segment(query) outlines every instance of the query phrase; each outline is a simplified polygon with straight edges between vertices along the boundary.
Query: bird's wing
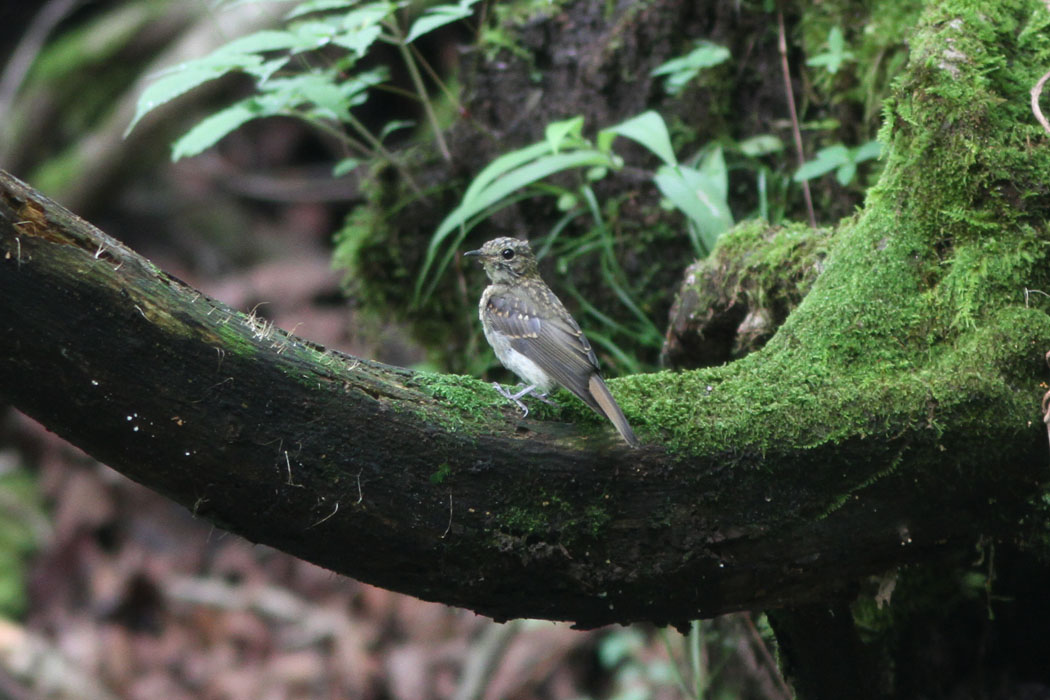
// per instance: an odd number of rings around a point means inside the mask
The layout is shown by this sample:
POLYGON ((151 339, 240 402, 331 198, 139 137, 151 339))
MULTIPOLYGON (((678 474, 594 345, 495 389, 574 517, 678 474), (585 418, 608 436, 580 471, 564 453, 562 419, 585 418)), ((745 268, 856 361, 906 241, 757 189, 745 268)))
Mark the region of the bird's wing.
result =
POLYGON ((548 290, 543 290, 545 298, 541 304, 514 290, 491 294, 482 312, 491 328, 507 337, 512 348, 534 362, 555 380, 597 411, 603 413, 589 390, 590 378, 598 371, 598 361, 591 347, 577 324, 554 294, 548 290))

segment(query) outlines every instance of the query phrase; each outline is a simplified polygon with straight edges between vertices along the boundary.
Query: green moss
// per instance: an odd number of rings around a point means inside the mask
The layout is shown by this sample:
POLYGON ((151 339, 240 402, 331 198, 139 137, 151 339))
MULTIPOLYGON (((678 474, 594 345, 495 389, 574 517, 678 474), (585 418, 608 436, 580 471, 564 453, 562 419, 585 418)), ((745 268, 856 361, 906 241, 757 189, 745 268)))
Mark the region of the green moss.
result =
POLYGON ((504 420, 500 405, 502 400, 489 384, 470 377, 456 375, 425 372, 417 372, 412 376, 411 385, 428 395, 448 405, 448 409, 437 414, 425 413, 420 416, 426 420, 433 420, 436 415, 440 416, 442 427, 451 432, 465 432, 476 434, 493 430, 498 425, 502 425, 504 420))
POLYGON ((727 281, 725 292, 730 299, 739 299, 751 307, 769 308, 777 302, 791 307, 795 306, 809 290, 818 276, 831 239, 829 229, 814 230, 801 223, 788 223, 782 226, 770 226, 761 220, 750 220, 739 224, 722 236, 706 265, 719 266, 729 272, 716 275, 717 279, 727 281))
POLYGON ((832 74, 820 66, 806 69, 822 105, 859 105, 863 108, 860 129, 870 134, 876 126, 880 105, 890 89, 891 80, 900 72, 907 58, 907 47, 904 40, 915 26, 923 5, 922 0, 892 0, 862 6, 848 0, 833 0, 829 2, 804 3, 800 22, 802 46, 807 57, 813 57, 825 51, 829 32, 836 27, 843 31, 852 59, 845 62, 837 73, 832 74))
MULTIPOLYGON (((736 292, 765 304, 786 276, 796 279, 795 292, 813 287, 762 352, 721 368, 677 374, 662 372, 610 380, 611 387, 642 440, 659 442, 682 454, 718 452, 730 443, 770 452, 823 445, 922 421, 936 440, 942 425, 986 420, 989 435, 1030 409, 1002 380, 1031 381, 1031 368, 1020 359, 1050 337, 1043 312, 1024 308, 1024 289, 1050 290, 1045 182, 1050 181, 1050 156, 1036 145, 1045 137, 1028 116, 1024 95, 1050 57, 1046 19, 1011 2, 976 11, 965 2, 927 19, 914 39, 913 66, 886 105, 881 139, 888 147, 884 174, 860 213, 841 223, 832 237, 793 224, 774 232, 757 222, 742 223, 716 248, 716 256, 743 261, 736 292), (1014 47, 1012 65, 983 51, 983 41, 1014 47), (980 401, 995 398, 1017 413, 983 417, 980 401)), ((478 429, 503 418, 491 389, 476 380, 427 374, 418 386, 459 407, 454 429, 478 429)), ((357 265, 386 271, 390 291, 411 281, 413 248, 401 249, 391 231, 376 232, 376 217, 347 237, 357 265)), ((421 320, 445 337, 462 329, 478 333, 473 316, 451 301, 442 301, 421 320)), ((576 421, 600 420, 572 399, 563 408, 537 414, 576 421)), ((886 471, 859 476, 828 505, 829 513, 852 492, 885 477, 886 471)))
POLYGON ((541 488, 531 490, 527 493, 519 494, 515 500, 517 504, 496 515, 495 519, 503 533, 524 537, 531 535, 546 535, 555 531, 559 533, 561 544, 571 546, 584 538, 598 538, 611 518, 605 503, 582 504, 573 502, 550 490, 541 488))
POLYGON ((443 483, 451 474, 451 467, 447 462, 443 462, 434 473, 430 474, 430 482, 436 485, 443 483))
POLYGON ((611 516, 606 508, 596 505, 589 505, 584 510, 581 526, 593 537, 598 537, 607 523, 611 520, 611 516))
POLYGON ((495 518, 500 526, 512 532, 526 534, 547 531, 547 520, 542 512, 518 506, 512 506, 495 518))

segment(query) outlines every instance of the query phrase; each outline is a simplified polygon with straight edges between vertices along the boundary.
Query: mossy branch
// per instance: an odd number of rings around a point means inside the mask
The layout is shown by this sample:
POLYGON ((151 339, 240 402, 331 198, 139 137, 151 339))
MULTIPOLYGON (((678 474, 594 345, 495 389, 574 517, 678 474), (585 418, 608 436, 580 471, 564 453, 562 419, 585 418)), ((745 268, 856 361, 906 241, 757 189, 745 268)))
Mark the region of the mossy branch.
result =
POLYGON ((95 457, 231 530, 368 582, 503 618, 523 616, 573 620, 585 626, 640 620, 680 622, 737 609, 795 607, 849 591, 859 578, 1011 528, 1045 477, 1046 447, 1038 410, 1050 324, 1046 311, 1024 303, 1024 287, 1050 289, 1048 250, 1050 155, 1030 145, 1043 135, 1026 118, 1024 92, 1050 54, 1045 23, 1035 28, 1038 3, 1015 0, 970 17, 949 2, 930 12, 912 42, 915 57, 888 112, 883 138, 891 151, 883 178, 860 215, 838 227, 820 279, 763 350, 719 369, 634 376, 609 383, 646 447, 631 451, 602 423, 575 405, 524 423, 485 384, 470 378, 415 373, 330 352, 207 299, 7 174, 0 175, 0 395, 95 457))

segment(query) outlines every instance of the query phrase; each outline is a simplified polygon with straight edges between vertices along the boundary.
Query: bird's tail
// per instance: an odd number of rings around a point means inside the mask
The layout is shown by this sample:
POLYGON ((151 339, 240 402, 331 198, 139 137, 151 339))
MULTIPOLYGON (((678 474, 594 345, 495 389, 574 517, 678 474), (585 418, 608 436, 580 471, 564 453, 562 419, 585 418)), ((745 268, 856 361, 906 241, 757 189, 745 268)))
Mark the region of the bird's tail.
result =
POLYGON ((605 383, 599 374, 593 373, 590 378, 588 385, 589 392, 603 415, 609 419, 626 442, 632 447, 637 447, 639 443, 624 415, 605 383))

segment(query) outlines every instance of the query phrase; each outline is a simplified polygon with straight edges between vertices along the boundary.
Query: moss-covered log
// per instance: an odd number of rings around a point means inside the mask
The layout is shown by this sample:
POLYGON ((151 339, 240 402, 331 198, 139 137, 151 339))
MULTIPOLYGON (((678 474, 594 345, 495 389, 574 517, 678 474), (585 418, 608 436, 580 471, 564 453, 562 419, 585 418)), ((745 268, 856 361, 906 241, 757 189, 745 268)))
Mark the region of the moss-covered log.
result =
POLYGON ((912 40, 912 61, 886 111, 887 168, 862 212, 837 227, 820 279, 763 350, 721 368, 630 377, 609 383, 646 447, 631 451, 581 406, 539 410, 525 422, 486 385, 472 378, 416 373, 331 353, 236 312, 195 292, 8 175, 0 179, 0 395, 99 459, 233 531, 369 582, 503 618, 525 616, 573 620, 585 626, 640 620, 680 622, 736 609, 803 607, 852 591, 861 576, 968 548, 977 537, 1009 537, 1046 477, 1047 447, 1039 410, 1050 331, 1047 303, 1025 289, 1050 290, 1050 147, 1027 110, 1027 89, 1050 62, 1050 13, 1036 0, 1012 0, 973 11, 972 3, 946 1, 929 10, 912 40))

